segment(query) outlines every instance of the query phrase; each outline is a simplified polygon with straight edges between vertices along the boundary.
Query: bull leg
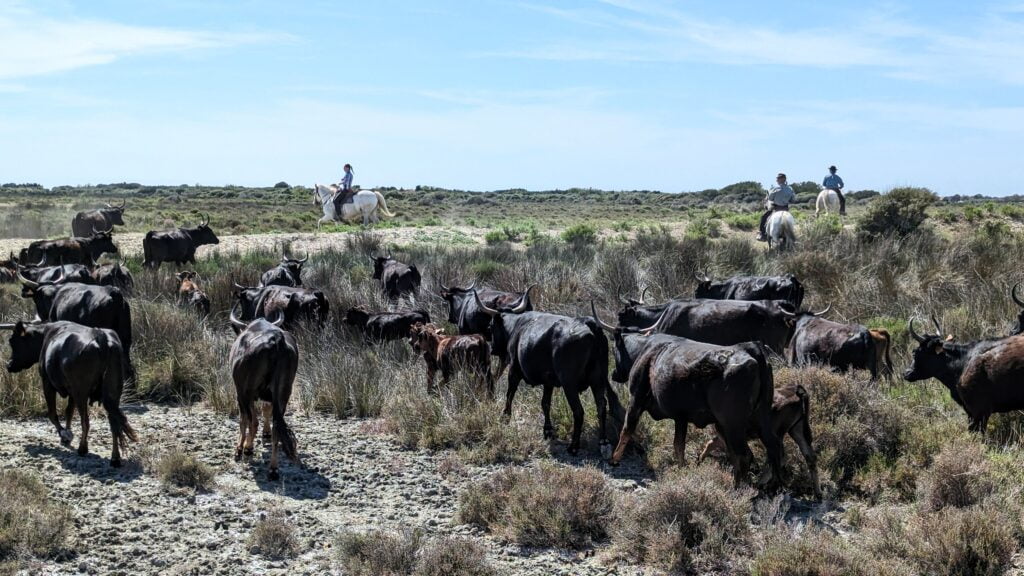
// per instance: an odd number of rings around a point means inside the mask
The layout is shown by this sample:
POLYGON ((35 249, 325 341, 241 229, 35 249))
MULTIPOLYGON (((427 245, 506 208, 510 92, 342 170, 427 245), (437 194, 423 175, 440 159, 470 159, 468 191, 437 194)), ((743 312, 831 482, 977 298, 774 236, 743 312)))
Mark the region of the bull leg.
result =
POLYGON ((576 455, 579 450, 581 439, 584 416, 584 410, 577 390, 575 386, 563 386, 563 391, 568 402, 573 415, 573 425, 572 438, 567 452, 571 455, 576 455))
POLYGON ((697 458, 697 463, 699 464, 710 455, 715 452, 721 452, 725 450, 725 443, 721 436, 716 432, 713 438, 709 440, 697 458))
POLYGON ((512 404, 521 379, 521 375, 518 369, 515 365, 511 365, 509 371, 506 395, 506 403, 504 413, 505 417, 510 417, 512 413, 512 404))
POLYGON ((488 394, 488 399, 492 401, 494 400, 495 392, 495 379, 492 372, 489 358, 485 358, 481 364, 480 371, 482 372, 484 380, 487 386, 488 394))
MULTIPOLYGON (((80 456, 84 456, 88 454, 88 437, 90 429, 90 422, 87 396, 84 396, 75 398, 80 417, 82 431, 82 435, 77 452, 80 456)), ((116 438, 113 440, 116 442, 116 438)))
POLYGON ((592 392, 598 417, 599 435, 599 447, 601 452, 602 458, 607 458, 611 451, 607 434, 607 424, 608 400, 603 387, 593 386, 592 392))
POLYGON ((268 402, 262 402, 262 407, 263 427, 262 438, 264 442, 269 441, 272 436, 271 429, 272 431, 271 420, 271 404, 268 402))
MULTIPOLYGON (((69 428, 62 428, 56 409, 56 390, 44 380, 44 396, 47 404, 48 418, 54 426, 60 438, 61 444, 65 446, 69 446, 73 438, 73 434, 69 428)), ((74 401, 70 398, 68 400, 69 404, 74 401)))
POLYGON ((273 427, 272 431, 271 448, 271 456, 270 467, 268 475, 269 480, 275 481, 279 479, 278 458, 278 449, 281 438, 279 438, 279 431, 278 427, 273 427))
POLYGON ((248 415, 247 422, 248 426, 246 440, 243 450, 244 455, 251 456, 254 452, 255 436, 257 432, 259 423, 255 401, 249 401, 247 404, 247 409, 248 415))
POLYGON ((428 394, 433 394, 436 390, 436 369, 433 367, 428 365, 427 374, 427 388, 428 394))
POLYGON ((749 468, 753 455, 747 444, 746 437, 743 430, 743 426, 731 426, 727 432, 723 427, 716 425, 719 434, 723 436, 725 442, 728 450, 730 460, 734 468, 734 485, 738 487, 741 483, 746 481, 749 468))
POLYGON ((631 399, 630 403, 626 412, 625 419, 620 435, 618 443, 609 462, 612 465, 617 465, 622 459, 635 431, 644 408, 644 403, 639 395, 634 395, 631 399))
POLYGON ((675 429, 674 439, 673 442, 674 454, 678 462, 682 466, 686 466, 686 461, 685 452, 688 421, 684 419, 674 419, 675 429))
POLYGON ((789 433, 790 437, 793 439, 804 458, 811 478, 814 497, 820 501, 822 497, 816 463, 816 455, 809 438, 805 437, 803 426, 794 426, 789 433))
POLYGON ((554 387, 548 384, 544 384, 541 404, 544 418, 543 435, 544 439, 549 439, 553 437, 553 427, 550 416, 550 412, 554 387))
POLYGON ((239 435, 235 453, 235 460, 239 462, 242 458, 248 424, 246 414, 244 407, 240 406, 239 423, 239 435))
POLYGON ((65 428, 70 430, 72 423, 74 412, 75 403, 72 398, 68 398, 67 404, 65 410, 65 428))
MULTIPOLYGON (((771 488, 773 484, 781 485, 783 477, 782 472, 783 446, 782 438, 776 433, 771 421, 771 412, 768 410, 763 410, 759 420, 759 437, 765 449, 772 478, 771 483, 766 486, 771 488)), ((744 438, 744 446, 746 446, 746 441, 744 438)))

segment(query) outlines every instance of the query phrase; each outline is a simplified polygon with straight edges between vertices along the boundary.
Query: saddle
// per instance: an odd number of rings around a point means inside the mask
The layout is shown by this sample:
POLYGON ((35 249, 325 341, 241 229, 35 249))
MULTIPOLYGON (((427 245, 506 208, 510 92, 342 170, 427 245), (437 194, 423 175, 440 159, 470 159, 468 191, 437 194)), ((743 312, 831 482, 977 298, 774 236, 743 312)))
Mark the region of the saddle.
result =
POLYGON ((784 211, 785 212, 789 212, 789 206, 781 206, 773 204, 771 207, 771 211, 774 212, 784 211))
POLYGON ((340 214, 341 208, 343 204, 349 203, 353 202, 354 195, 356 194, 356 190, 352 189, 347 190, 339 190, 334 197, 334 204, 336 212, 340 214))

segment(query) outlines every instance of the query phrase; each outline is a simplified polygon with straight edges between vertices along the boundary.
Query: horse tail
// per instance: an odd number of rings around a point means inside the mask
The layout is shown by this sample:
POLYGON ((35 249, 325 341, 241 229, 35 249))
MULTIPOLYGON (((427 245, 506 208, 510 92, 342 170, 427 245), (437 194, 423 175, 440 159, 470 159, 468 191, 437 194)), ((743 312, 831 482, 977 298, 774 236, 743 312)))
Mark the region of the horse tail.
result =
POLYGON ((395 214, 391 213, 388 209, 386 201, 383 195, 378 191, 374 190, 373 192, 376 196, 378 201, 379 210, 382 215, 390 218, 395 216, 395 214))

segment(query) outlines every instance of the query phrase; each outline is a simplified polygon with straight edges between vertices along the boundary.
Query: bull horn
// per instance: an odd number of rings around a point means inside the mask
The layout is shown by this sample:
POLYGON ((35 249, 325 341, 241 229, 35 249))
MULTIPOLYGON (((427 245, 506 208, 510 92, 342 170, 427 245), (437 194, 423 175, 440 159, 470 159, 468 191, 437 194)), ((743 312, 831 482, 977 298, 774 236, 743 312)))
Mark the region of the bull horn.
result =
POLYGON ((667 307, 658 318, 654 324, 649 327, 645 329, 641 329, 640 333, 646 336, 648 336, 652 333, 658 330, 663 320, 667 314, 669 310, 667 307))
POLYGON ((1014 302, 1019 306, 1024 307, 1024 302, 1021 301, 1017 295, 1017 290, 1020 284, 1019 282, 1015 284, 1011 292, 1011 296, 1014 302))
POLYGON ((233 286, 237 289, 242 291, 247 290, 247 287, 239 284, 235 281, 233 281, 233 286))
POLYGON ((789 311, 784 307, 780 305, 779 309, 784 315, 792 317, 797 317, 798 313, 789 311))
POLYGON ((631 306, 631 302, 627 299, 623 298, 621 295, 621 291, 617 289, 617 298, 620 302, 621 303, 627 306, 631 306))
POLYGON ((209 224, 210 218, 208 214, 204 214, 203 226, 208 226, 209 224))
POLYGON ((304 258, 297 260, 295 261, 300 264, 304 264, 309 258, 308 251, 309 250, 305 251, 304 258))
POLYGON ((639 301, 640 306, 645 304, 645 296, 647 292, 649 287, 644 287, 642 291, 639 301))
POLYGON ((40 284, 37 282, 28 279, 23 276, 19 270, 17 276, 20 282, 25 286, 32 289, 38 288, 40 284))
POLYGON ((477 285, 477 280, 474 279, 474 280, 472 283, 466 290, 467 291, 475 290, 477 285))
POLYGON ((113 208, 113 206, 109 203, 105 203, 106 208, 113 208))
POLYGON ((615 333, 618 329, 618 328, 610 325, 601 320, 596 310, 596 307, 593 300, 591 300, 592 316, 604 330, 611 333, 615 333))
POLYGON ((812 316, 819 317, 825 314, 831 309, 832 304, 831 302, 826 306, 827 307, 819 312, 812 312, 812 316))
POLYGON ((126 205, 126 198, 123 198, 121 206, 119 207, 122 211, 125 209, 126 205))
POLYGON ((925 338, 918 335, 914 329, 914 318, 911 318, 908 323, 908 330, 913 339, 919 343, 919 344, 923 344, 925 342, 925 338))
POLYGON ((442 292, 450 292, 450 290, 447 286, 442 283, 444 282, 439 282, 439 286, 440 286, 442 292))
POLYGON ((936 334, 941 337, 941 336, 943 332, 941 327, 934 313, 931 316, 932 321, 936 329, 936 334))
POLYGON ((474 289, 473 293, 475 301, 478 307, 490 316, 494 317, 499 315, 500 313, 498 310, 487 307, 479 298, 478 292, 474 289))
POLYGON ((240 329, 245 329, 248 325, 244 322, 238 319, 236 315, 237 301, 232 307, 230 311, 229 318, 232 325, 233 326, 240 329))
POLYGON ((12 330, 16 327, 16 323, 0 323, 0 330, 12 330))
POLYGON ((285 317, 284 313, 279 309, 275 309, 274 318, 270 320, 269 319, 270 323, 277 327, 281 327, 284 323, 285 317))
POLYGON ((376 256, 370 254, 369 259, 372 263, 376 264, 377 259, 376 256))
POLYGON ((537 285, 535 284, 530 285, 524 293, 520 301, 511 311, 511 313, 518 314, 524 312, 529 304, 530 304, 529 299, 530 299, 529 295, 531 290, 537 285))

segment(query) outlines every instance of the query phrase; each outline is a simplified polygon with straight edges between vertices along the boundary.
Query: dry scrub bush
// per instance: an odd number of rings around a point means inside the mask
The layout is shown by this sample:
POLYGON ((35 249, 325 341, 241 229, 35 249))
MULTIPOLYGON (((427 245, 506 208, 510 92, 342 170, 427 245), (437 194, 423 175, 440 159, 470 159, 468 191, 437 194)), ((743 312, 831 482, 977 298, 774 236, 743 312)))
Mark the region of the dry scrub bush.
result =
POLYGON ((486 560, 486 551, 482 545, 467 538, 452 536, 440 536, 431 540, 422 548, 413 573, 414 576, 493 576, 499 572, 486 560))
POLYGON ((911 543, 911 556, 917 563, 923 573, 944 576, 966 575, 993 576, 1004 573, 1010 566, 1012 556, 1019 550, 1019 544, 1014 538, 1014 530, 1011 522, 1001 510, 988 506, 961 509, 947 508, 936 512, 923 514, 911 521, 908 531, 908 539, 911 543))
POLYGON ((424 537, 420 530, 405 529, 397 532, 373 531, 363 533, 355 532, 342 532, 335 541, 336 560, 346 574, 353 576, 410 575, 416 564, 416 554, 422 544, 424 537))
POLYGON ((300 545, 294 525, 283 510, 274 508, 261 516, 254 527, 248 539, 248 545, 251 552, 275 559, 292 557, 300 551, 300 545))
POLYGON ((750 575, 755 576, 912 576, 916 572, 899 560, 878 557, 829 532, 814 528, 806 528, 798 535, 783 527, 766 534, 763 548, 750 564, 750 575))
POLYGON ((602 472, 592 467, 573 468, 542 461, 530 467, 502 469, 484 480, 468 485, 459 496, 458 521, 483 526, 501 539, 527 545, 578 548, 604 538, 613 519, 613 494, 602 472))
POLYGON ((963 508, 980 503, 993 493, 996 487, 993 477, 992 468, 982 445, 970 439, 953 442, 943 447, 936 457, 930 469, 922 475, 919 488, 921 492, 920 500, 923 506, 931 510, 940 510, 947 507, 963 508))
POLYGON ((678 470, 663 477, 646 491, 621 496, 616 506, 616 520, 612 526, 613 555, 620 560, 650 565, 669 571, 694 571, 698 573, 713 571, 728 571, 749 545, 752 488, 734 489, 731 474, 714 465, 704 465, 696 468, 678 470))
POLYGON ((173 490, 190 488, 201 491, 210 491, 214 486, 214 472, 211 467, 200 460, 192 454, 186 453, 181 447, 174 447, 160 455, 155 464, 155 472, 165 487, 173 490))
POLYGON ((37 474, 17 469, 0 470, 0 558, 0 570, 4 569, 4 563, 31 556, 40 558, 52 556, 60 551, 64 544, 72 525, 72 515, 69 508, 51 498, 46 487, 37 474))
POLYGON ((436 394, 427 394, 424 387, 417 386, 396 392, 388 401, 384 410, 384 417, 400 443, 407 447, 433 450, 457 449, 466 461, 478 464, 506 462, 520 463, 545 454, 546 450, 536 425, 521 417, 505 418, 501 416, 499 406, 462 377, 452 379, 448 388, 443 388, 436 394))

